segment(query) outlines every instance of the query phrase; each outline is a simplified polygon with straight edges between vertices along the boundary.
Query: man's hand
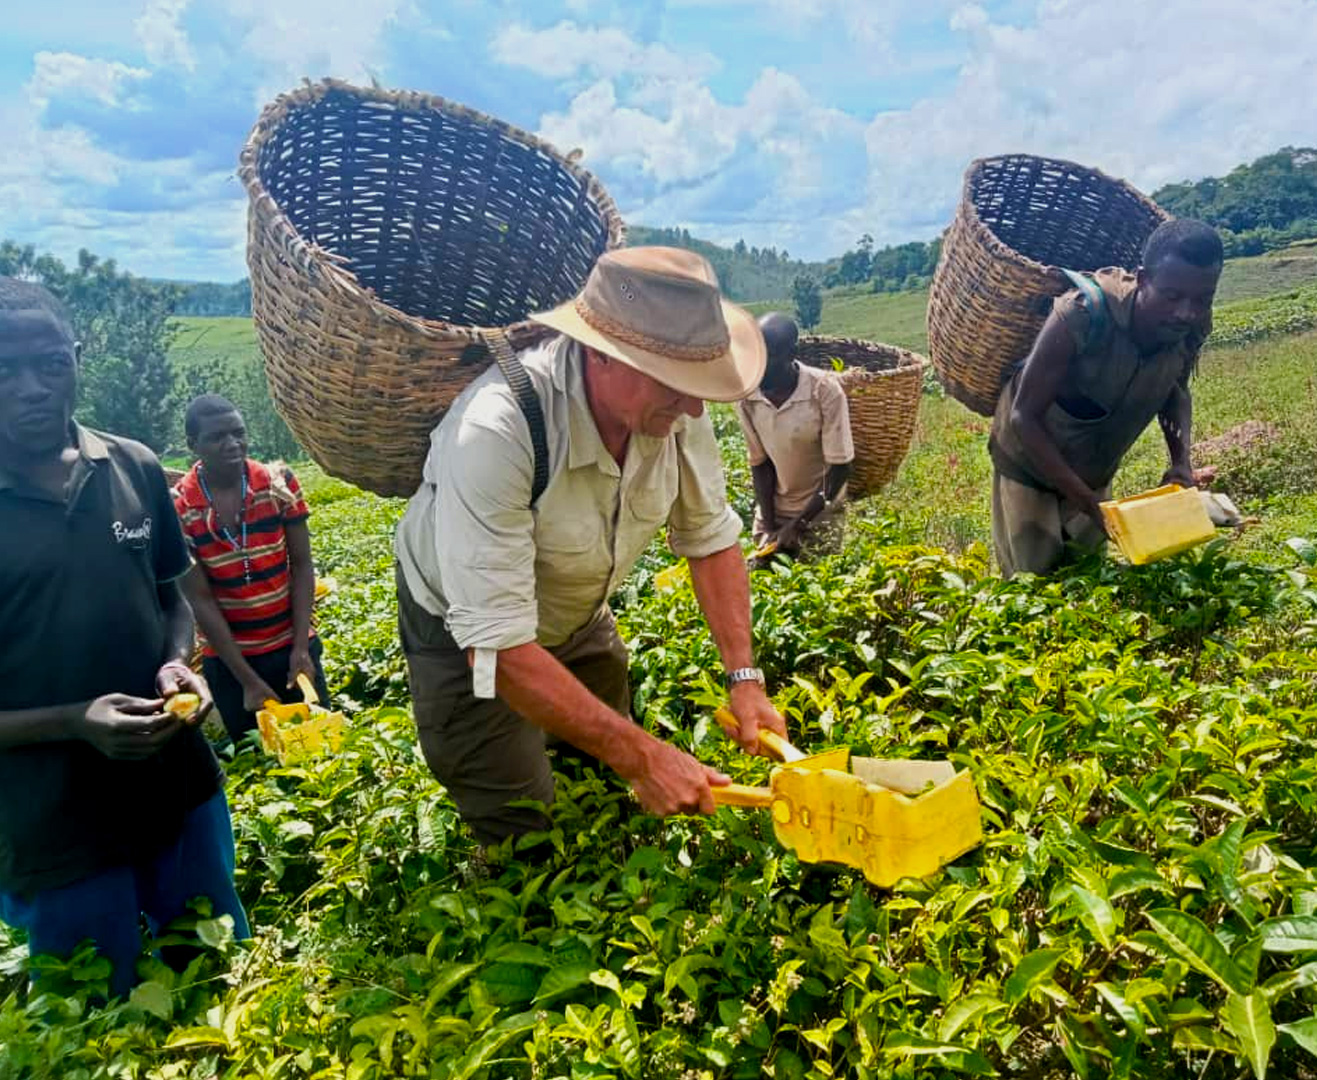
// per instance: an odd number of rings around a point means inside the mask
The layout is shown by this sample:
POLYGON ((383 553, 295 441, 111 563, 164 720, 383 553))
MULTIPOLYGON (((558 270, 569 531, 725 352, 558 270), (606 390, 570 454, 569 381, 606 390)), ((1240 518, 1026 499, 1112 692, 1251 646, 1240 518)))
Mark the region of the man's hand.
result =
POLYGON ((804 536, 807 527, 802 524, 800 517, 796 517, 783 526, 776 534, 777 550, 793 557, 798 555, 804 536))
POLYGON ((1082 512, 1088 516, 1101 532, 1103 536, 1110 538, 1101 508, 1101 498, 1097 493, 1090 490, 1086 498, 1080 505, 1082 512))
POLYGON ((118 760, 140 760, 152 756, 177 734, 184 725, 183 721, 162 711, 163 699, 144 699, 122 694, 110 694, 92 700, 72 726, 71 734, 93 746, 107 757, 118 760))
POLYGON ((186 722, 192 725, 201 723, 213 707, 212 695, 204 678, 179 661, 169 661, 159 669, 156 678, 156 689, 163 699, 178 693, 190 693, 196 695, 200 702, 199 706, 186 722))
POLYGON ((1162 478, 1161 485, 1177 484, 1184 488, 1197 487, 1197 481, 1193 470, 1187 465, 1173 465, 1167 469, 1162 478))
POLYGON ((309 646, 295 647, 291 650, 287 686, 291 688, 296 685, 298 674, 305 675, 310 682, 314 684, 316 677, 314 664, 310 655, 309 646))
POLYGON ((243 683, 243 704, 246 711, 254 713, 262 709, 267 701, 279 701, 280 697, 261 679, 257 676, 253 676, 249 681, 243 683))
POLYGON ((785 739, 787 735, 785 720, 771 703, 763 686, 753 680, 735 684, 730 691, 730 708, 740 727, 737 732, 731 733, 743 750, 753 754, 764 754, 759 744, 759 731, 762 726, 773 730, 785 739))
POLYGON ((730 777, 699 762, 695 758, 660 740, 647 737, 650 741, 643 754, 644 768, 640 775, 627 778, 642 805, 647 811, 663 816, 680 813, 697 813, 712 814, 716 807, 710 787, 730 784, 730 777))

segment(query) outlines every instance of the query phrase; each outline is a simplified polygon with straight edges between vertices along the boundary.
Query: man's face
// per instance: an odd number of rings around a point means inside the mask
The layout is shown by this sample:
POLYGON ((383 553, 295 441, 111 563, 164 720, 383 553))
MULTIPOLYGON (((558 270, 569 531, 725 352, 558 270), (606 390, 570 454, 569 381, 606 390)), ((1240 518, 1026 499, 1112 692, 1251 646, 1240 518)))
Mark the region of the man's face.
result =
POLYGON ((1144 268, 1139 271, 1139 311, 1141 320, 1160 344, 1170 346, 1182 341, 1192 330, 1204 331, 1210 324, 1210 314, 1221 271, 1220 264, 1201 268, 1173 255, 1164 258, 1151 269, 1144 268))
POLYGON ((78 350, 68 327, 48 311, 34 310, 0 311, 0 439, 28 454, 49 453, 65 445, 76 399, 78 350))
POLYGON ((768 351, 764 375, 761 381, 761 387, 774 387, 781 386, 786 383, 790 374, 794 359, 794 349, 788 348, 775 349, 770 347, 768 351))
POLYGON ((670 434, 673 426, 683 415, 698 418, 703 413, 703 402, 698 398, 675 391, 618 360, 612 359, 598 370, 603 379, 596 380, 603 391, 604 405, 633 433, 640 433, 656 438, 663 438, 670 434))
POLYGON ((214 471, 231 472, 243 463, 247 455, 248 438, 242 415, 237 410, 202 418, 195 436, 191 441, 191 447, 201 460, 204 468, 214 471))

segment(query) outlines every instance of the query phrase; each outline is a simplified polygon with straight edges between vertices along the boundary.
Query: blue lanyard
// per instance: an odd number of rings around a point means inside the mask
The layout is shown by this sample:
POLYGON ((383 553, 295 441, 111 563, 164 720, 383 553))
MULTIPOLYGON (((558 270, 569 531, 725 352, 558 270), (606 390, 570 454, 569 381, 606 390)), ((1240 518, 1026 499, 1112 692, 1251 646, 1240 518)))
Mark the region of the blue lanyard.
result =
POLYGON ((247 549, 248 537, 248 530, 246 518, 246 510, 248 487, 246 468, 244 463, 241 485, 241 499, 238 517, 241 538, 235 538, 231 530, 220 519, 218 510, 209 489, 202 469, 198 467, 197 476, 201 489, 210 507, 214 522, 218 525, 223 539, 237 552, 241 553, 243 560, 244 582, 249 585, 251 581, 251 569, 249 553, 247 549))

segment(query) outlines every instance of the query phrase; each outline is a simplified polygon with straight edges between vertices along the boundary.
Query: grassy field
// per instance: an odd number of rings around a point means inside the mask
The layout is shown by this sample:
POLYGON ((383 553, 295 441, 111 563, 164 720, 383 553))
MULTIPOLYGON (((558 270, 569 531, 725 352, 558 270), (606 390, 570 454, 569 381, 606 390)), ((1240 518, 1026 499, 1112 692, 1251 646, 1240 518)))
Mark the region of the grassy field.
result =
MULTIPOLYGON (((928 345, 926 325, 927 289, 888 294, 825 295, 820 333, 879 341, 926 353, 928 345)), ((1263 297, 1317 283, 1317 254, 1307 254, 1297 251, 1228 261, 1217 296, 1219 305, 1263 297)), ((178 319, 181 329, 173 347, 173 355, 180 360, 214 357, 220 358, 249 355, 256 347, 256 336, 251 320, 244 317, 187 317, 178 319)), ((789 299, 746 304, 756 315, 775 310, 792 311, 789 299)))
POLYGON ((204 357, 248 356, 257 349, 257 338, 252 318, 244 317, 181 317, 176 320, 179 330, 171 348, 171 357, 183 361, 204 357))
MULTIPOLYGON (((815 333, 867 339, 911 349, 921 353, 927 353, 928 343, 926 324, 927 290, 922 289, 890 294, 825 295, 821 323, 815 333)), ((748 308, 758 314, 777 309, 789 313, 793 310, 790 301, 751 303, 748 308)))
MULTIPOLYGON (((1249 419, 1276 425, 1280 437, 1272 456, 1253 462, 1255 470, 1269 466, 1271 457, 1280 456, 1279 469, 1294 476, 1293 489, 1239 500, 1244 510, 1261 515, 1262 525, 1245 531, 1241 541, 1246 547, 1263 548, 1298 532, 1317 533, 1317 486, 1308 489, 1313 469, 1305 449, 1317 438, 1317 333, 1236 348, 1211 350, 1205 356, 1194 386, 1195 442, 1215 436, 1249 419)), ((908 538, 958 550, 989 539, 991 466, 986 447, 990 421, 974 414, 950 397, 924 397, 912 448, 897 479, 861 512, 869 516, 895 518, 908 538)), ((1166 465, 1164 440, 1154 424, 1131 452, 1115 484, 1117 495, 1129 494, 1156 485, 1166 465)), ((1223 474, 1219 486, 1230 495, 1232 486, 1253 487, 1253 477, 1223 474)))
MULTIPOLYGON (((928 345, 926 326, 927 289, 890 294, 825 294, 819 333, 868 339, 909 348, 926 354, 928 345)), ((1217 296, 1219 306, 1283 293, 1317 283, 1317 255, 1296 251, 1228 261, 1224 270, 1217 296)), ((746 305, 758 314, 772 310, 792 311, 789 299, 746 305)))

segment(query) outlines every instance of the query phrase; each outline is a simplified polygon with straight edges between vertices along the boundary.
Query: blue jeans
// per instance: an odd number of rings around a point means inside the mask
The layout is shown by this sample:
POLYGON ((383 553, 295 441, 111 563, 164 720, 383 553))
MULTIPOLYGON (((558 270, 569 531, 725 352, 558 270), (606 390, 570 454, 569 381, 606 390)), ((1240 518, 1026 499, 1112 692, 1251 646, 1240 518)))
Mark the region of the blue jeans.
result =
POLYGON ((126 994, 137 981, 135 966, 141 950, 139 918, 144 912, 155 931, 187 912, 187 901, 203 895, 211 901, 213 916, 231 915, 236 939, 250 938, 250 926, 234 887, 235 843, 226 799, 222 789, 210 799, 188 813, 177 841, 156 855, 137 864, 115 866, 64 886, 25 896, 0 892, 0 920, 27 931, 30 955, 69 956, 83 939, 93 938, 102 956, 112 961, 111 994, 126 994))

